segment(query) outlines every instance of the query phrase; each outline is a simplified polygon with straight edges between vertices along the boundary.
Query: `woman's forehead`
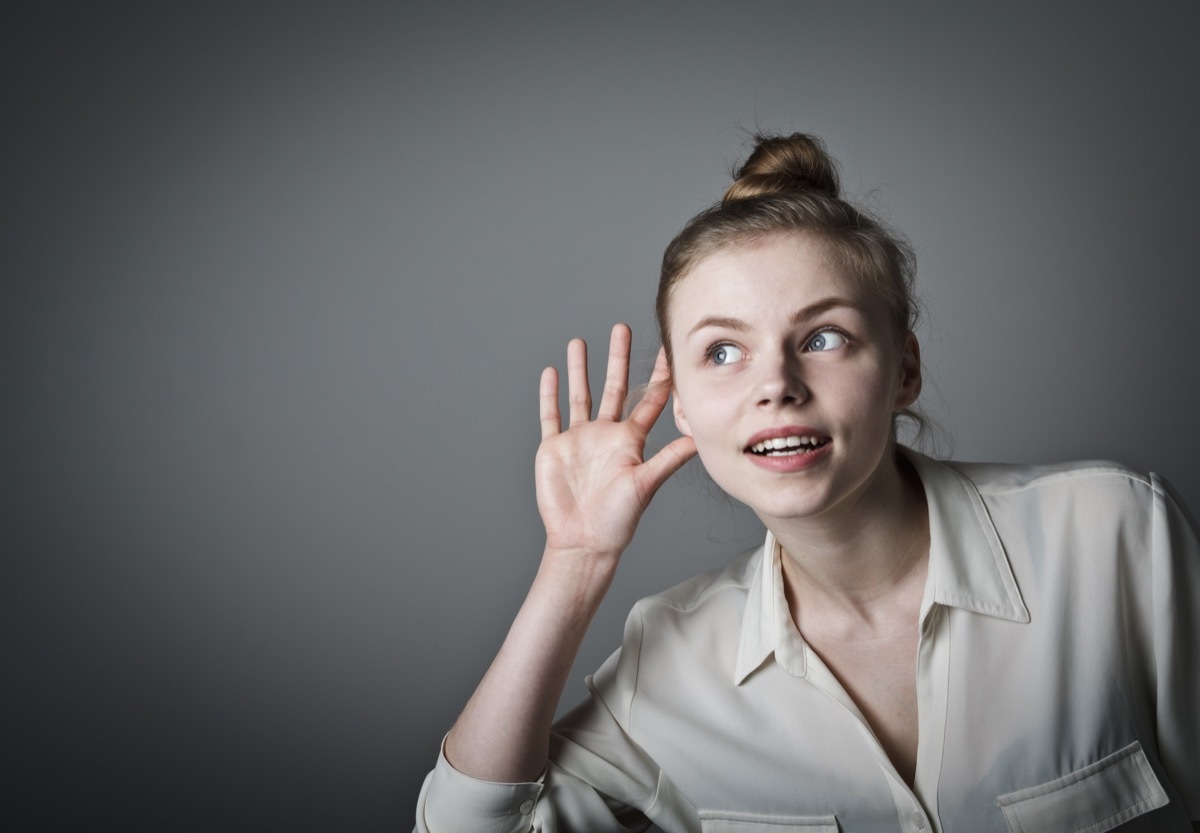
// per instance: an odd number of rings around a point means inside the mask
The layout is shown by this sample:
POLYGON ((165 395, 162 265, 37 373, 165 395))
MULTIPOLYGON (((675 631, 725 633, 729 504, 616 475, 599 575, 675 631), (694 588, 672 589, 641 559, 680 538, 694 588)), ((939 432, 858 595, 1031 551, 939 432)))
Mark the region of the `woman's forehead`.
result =
POLYGON ((760 316, 771 313, 790 317, 798 310, 834 299, 855 307, 870 304, 862 283, 829 257, 825 246, 807 236, 787 235, 722 248, 700 261, 675 287, 670 300, 672 321, 683 326, 684 320, 740 312, 760 316))

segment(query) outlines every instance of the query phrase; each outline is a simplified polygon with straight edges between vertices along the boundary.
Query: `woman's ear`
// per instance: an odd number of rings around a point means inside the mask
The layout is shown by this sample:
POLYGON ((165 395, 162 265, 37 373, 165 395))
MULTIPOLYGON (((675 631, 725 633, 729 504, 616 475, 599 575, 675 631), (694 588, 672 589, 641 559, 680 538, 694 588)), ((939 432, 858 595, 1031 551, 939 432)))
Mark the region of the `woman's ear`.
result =
POLYGON ((900 382, 895 406, 895 410, 902 410, 912 405, 918 398, 922 388, 922 378, 919 343, 914 333, 910 330, 906 335, 901 348, 900 375, 900 382))
POLYGON ((680 433, 685 436, 691 437, 692 433, 682 409, 678 396, 672 393, 672 405, 675 424, 680 433))

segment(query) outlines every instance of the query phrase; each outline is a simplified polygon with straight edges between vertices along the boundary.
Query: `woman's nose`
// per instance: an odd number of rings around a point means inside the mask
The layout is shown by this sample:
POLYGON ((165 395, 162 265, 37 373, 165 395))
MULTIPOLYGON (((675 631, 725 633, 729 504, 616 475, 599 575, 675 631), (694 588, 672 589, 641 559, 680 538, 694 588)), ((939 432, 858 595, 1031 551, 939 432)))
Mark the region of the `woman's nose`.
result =
POLYGON ((758 382, 758 406, 798 405, 809 399, 809 392, 801 377, 799 362, 795 356, 784 354, 767 361, 761 369, 761 376, 758 382))

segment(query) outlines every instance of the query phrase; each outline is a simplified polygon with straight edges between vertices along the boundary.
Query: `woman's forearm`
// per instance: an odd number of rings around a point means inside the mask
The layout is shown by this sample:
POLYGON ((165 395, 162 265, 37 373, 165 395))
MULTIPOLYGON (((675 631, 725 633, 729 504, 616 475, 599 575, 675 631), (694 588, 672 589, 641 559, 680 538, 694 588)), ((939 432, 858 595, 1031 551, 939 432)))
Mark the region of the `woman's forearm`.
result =
POLYGON ((446 740, 446 758, 458 771, 481 780, 512 783, 536 780, 545 768, 551 724, 568 675, 590 622, 611 582, 617 556, 584 557, 578 554, 564 555, 547 551, 527 596, 495 658, 446 740))

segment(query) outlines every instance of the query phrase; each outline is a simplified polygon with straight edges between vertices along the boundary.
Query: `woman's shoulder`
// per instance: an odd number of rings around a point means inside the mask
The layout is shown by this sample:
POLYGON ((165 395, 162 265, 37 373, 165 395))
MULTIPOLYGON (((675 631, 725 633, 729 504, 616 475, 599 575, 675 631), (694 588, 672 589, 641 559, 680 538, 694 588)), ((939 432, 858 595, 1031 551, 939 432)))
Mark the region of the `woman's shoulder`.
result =
POLYGON ((982 495, 998 495, 1031 491, 1117 488, 1122 489, 1158 489, 1159 477, 1117 461, 1097 459, 1091 460, 1044 463, 993 463, 950 461, 944 463, 973 484, 982 495))
POLYGON ((720 643, 736 651, 736 641, 740 632, 747 599, 760 568, 763 546, 744 551, 723 567, 699 574, 661 592, 643 598, 635 603, 627 619, 622 649, 630 657, 661 653, 686 653, 693 649, 712 650, 720 643))
POLYGON ((624 725, 628 726, 635 696, 645 697, 647 692, 678 689, 684 677, 699 686, 702 680, 731 679, 738 649, 747 596, 754 585, 764 547, 760 546, 743 552, 723 567, 699 574, 666 590, 636 601, 627 619, 621 646, 593 676, 589 684, 624 725))
POLYGON ((759 569, 764 546, 760 545, 744 551, 724 566, 698 574, 667 589, 641 599, 635 604, 635 610, 644 614, 652 610, 670 611, 681 614, 697 613, 726 596, 744 596, 759 569))
POLYGON ((1112 528, 1148 524, 1154 516, 1164 512, 1190 518, 1187 508, 1168 482, 1158 474, 1111 460, 1098 459, 1040 464, 1002 464, 953 461, 944 464, 970 485, 982 501, 993 522, 1000 526, 1002 517, 1025 526, 1032 517, 1055 517, 1065 522, 1071 519, 1089 526, 1112 528))

